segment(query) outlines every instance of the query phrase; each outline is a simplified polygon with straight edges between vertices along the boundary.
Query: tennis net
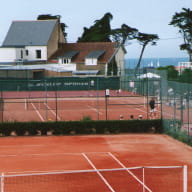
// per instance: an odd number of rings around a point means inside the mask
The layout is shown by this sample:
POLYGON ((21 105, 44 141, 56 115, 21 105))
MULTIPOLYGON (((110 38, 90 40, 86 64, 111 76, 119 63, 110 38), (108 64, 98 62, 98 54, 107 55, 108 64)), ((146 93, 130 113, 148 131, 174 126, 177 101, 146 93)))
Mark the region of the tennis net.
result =
POLYGON ((0 176, 1 180, 0 186, 1 192, 8 192, 12 191, 17 192, 50 192, 54 191, 61 192, 67 192, 71 191, 76 192, 96 192, 100 191, 109 192, 131 191, 144 192, 160 192, 164 191, 169 192, 187 192, 187 166, 158 166, 156 167, 133 167, 129 168, 107 169, 84 170, 80 170, 57 172, 36 173, 24 174, 13 174, 5 175, 4 173, 0 176))

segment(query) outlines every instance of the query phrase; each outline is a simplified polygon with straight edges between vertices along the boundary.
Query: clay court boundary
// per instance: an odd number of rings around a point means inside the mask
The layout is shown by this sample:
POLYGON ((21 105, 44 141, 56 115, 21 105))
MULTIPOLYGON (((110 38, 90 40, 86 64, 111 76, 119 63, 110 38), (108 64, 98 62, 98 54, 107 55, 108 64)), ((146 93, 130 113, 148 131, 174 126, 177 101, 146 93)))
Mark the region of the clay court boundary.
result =
POLYGON ((56 136, 42 137, 5 137, 0 139, 0 169, 3 174, 1 178, 0 189, 4 192, 12 191, 17 192, 25 191, 30 192, 34 191, 36 192, 53 191, 64 192, 73 191, 96 192, 100 191, 111 192, 113 191, 118 192, 130 191, 147 192, 185 192, 185 190, 191 191, 191 158, 192 152, 191 148, 165 135, 159 134, 117 134, 113 135, 56 136), (188 179, 184 174, 188 169, 188 179))

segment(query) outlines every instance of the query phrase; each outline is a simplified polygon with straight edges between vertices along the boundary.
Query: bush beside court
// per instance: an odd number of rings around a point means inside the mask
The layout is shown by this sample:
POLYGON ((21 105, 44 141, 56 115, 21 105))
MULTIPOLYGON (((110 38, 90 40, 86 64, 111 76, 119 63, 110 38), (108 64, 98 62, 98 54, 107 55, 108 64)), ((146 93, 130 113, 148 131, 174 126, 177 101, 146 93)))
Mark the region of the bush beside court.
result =
POLYGON ((90 118, 86 118, 80 121, 70 121, 48 122, 5 122, 0 124, 0 137, 11 136, 38 136, 61 135, 71 135, 106 134, 130 133, 163 133, 168 135, 182 142, 192 146, 192 137, 185 132, 181 131, 180 128, 167 127, 165 124, 165 120, 158 119, 152 120, 117 120, 99 121, 95 121, 88 119, 90 118))
POLYGON ((47 135, 66 135, 87 134, 106 134, 129 133, 163 133, 162 120, 127 120, 119 121, 121 120, 102 121, 84 120, 82 121, 73 121, 51 122, 7 122, 1 123, 0 132, 1 136, 24 136, 47 135))

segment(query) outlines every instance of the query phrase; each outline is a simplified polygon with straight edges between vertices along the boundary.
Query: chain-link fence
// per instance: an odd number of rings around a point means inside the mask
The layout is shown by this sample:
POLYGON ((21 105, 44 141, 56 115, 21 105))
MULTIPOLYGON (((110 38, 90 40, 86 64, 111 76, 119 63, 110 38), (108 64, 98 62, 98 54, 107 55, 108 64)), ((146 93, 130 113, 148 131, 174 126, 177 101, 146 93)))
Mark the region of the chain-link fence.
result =
POLYGON ((45 121, 54 120, 58 121, 63 120, 80 120, 84 119, 101 120, 119 120, 123 115, 123 119, 129 119, 132 114, 136 120, 139 115, 146 119, 148 118, 148 97, 157 94, 157 91, 160 86, 160 80, 144 79, 134 79, 115 77, 97 77, 75 77, 53 78, 38 80, 20 80, 16 79, 12 80, 2 80, 0 85, 2 102, 2 121, 45 121))
POLYGON ((3 121, 23 121, 21 120, 30 121, 65 120, 80 120, 84 118, 96 120, 109 119, 119 119, 121 115, 125 115, 128 120, 130 115, 135 114, 135 116, 142 115, 144 119, 149 119, 149 101, 151 97, 155 98, 159 114, 158 118, 162 118, 166 129, 177 131, 181 131, 187 134, 188 139, 192 132, 192 120, 191 116, 192 110, 192 84, 172 81, 167 81, 166 72, 160 71, 148 71, 139 71, 136 77, 131 73, 123 77, 77 77, 51 78, 39 80, 20 80, 16 79, 12 80, 1 80, 0 85, 1 94, 0 95, 0 120, 3 121), (69 117, 78 116, 73 119, 69 117), (151 76, 144 76, 147 74, 151 76), (81 114, 80 116, 76 114, 81 114))
MULTIPOLYGON (((152 96, 156 96, 157 102, 161 107, 161 117, 163 121, 165 130, 166 131, 173 136, 178 138, 183 141, 188 143, 191 142, 192 130, 192 117, 191 119, 192 111, 192 83, 185 83, 174 81, 167 81, 167 71, 151 69, 150 68, 148 72, 145 68, 139 71, 140 74, 137 74, 137 77, 143 77, 136 80, 134 89, 138 91, 140 94, 147 95, 149 99, 151 95, 152 96), (150 77, 144 79, 144 74, 149 74, 153 75, 154 73, 154 78, 150 77), (159 79, 156 75, 160 75, 159 79)), ((131 78, 136 79, 131 74, 126 78, 129 78, 129 82, 130 84, 131 78)), ((128 88, 128 84, 124 86, 128 88)), ((134 71, 131 72, 134 73, 134 71)))
POLYGON ((162 112, 162 117, 164 120, 165 127, 170 134, 180 137, 180 139, 189 142, 192 134, 192 117, 191 119, 192 111, 192 84, 188 83, 175 82, 171 81, 167 81, 165 85, 161 85, 167 88, 164 90, 162 98, 162 108, 163 114, 162 112))

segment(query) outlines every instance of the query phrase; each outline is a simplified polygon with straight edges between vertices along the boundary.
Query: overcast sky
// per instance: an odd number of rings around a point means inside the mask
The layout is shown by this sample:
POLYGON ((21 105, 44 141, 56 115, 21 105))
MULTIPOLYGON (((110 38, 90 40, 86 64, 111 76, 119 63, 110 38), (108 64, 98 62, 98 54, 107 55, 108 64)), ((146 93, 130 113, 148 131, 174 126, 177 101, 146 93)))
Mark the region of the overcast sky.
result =
MULTIPOLYGON (((173 15, 177 12, 181 12, 183 7, 192 9, 192 0, 119 0, 115 1, 111 0, 98 0, 94 1, 88 0, 35 0, 31 1, 25 0, 6 0, 1 3, 0 20, 0 44, 2 44, 6 34, 13 20, 35 20, 39 14, 61 15, 61 22, 65 23, 68 27, 66 31, 68 34, 68 42, 76 42, 77 38, 82 35, 83 27, 89 27, 94 24, 94 21, 101 18, 105 13, 109 12, 113 15, 113 19, 111 22, 111 27, 114 28, 120 27, 123 23, 138 29, 141 32, 155 34, 157 34, 160 38, 156 46, 148 46, 145 51, 144 57, 152 57, 156 58, 167 57, 187 57, 186 52, 180 51, 179 46, 182 42, 182 38, 178 33, 178 29, 169 25, 173 15)), ((134 42, 126 46, 127 52, 126 58, 138 58, 142 47, 136 42, 134 42)))

